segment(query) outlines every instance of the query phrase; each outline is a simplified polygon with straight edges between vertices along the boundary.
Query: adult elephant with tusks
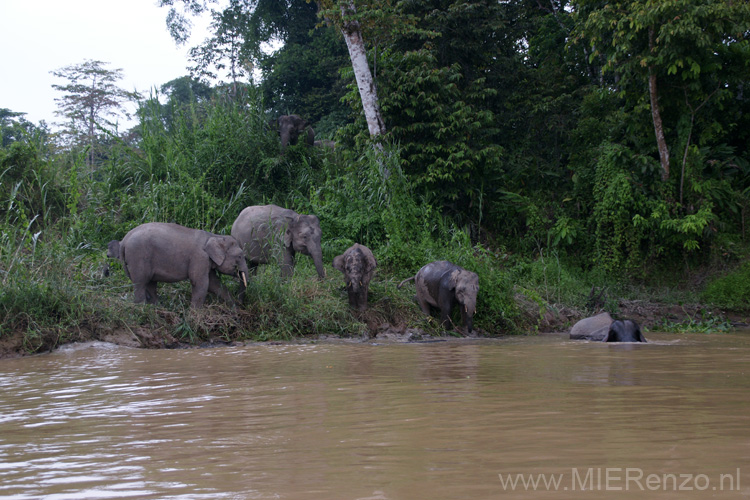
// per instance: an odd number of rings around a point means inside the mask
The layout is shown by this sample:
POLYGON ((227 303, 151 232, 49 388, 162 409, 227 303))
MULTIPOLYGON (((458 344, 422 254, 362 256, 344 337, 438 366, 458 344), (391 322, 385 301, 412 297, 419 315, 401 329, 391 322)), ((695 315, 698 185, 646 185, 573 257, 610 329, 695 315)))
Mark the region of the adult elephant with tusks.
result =
POLYGON ((248 270, 240 244, 233 237, 219 235, 170 223, 153 222, 140 225, 128 232, 119 244, 119 256, 127 275, 134 285, 136 303, 157 303, 157 283, 162 282, 175 282, 189 280, 192 286, 191 307, 203 307, 207 292, 213 293, 230 303, 234 301, 223 286, 217 272, 230 275, 238 274, 245 284, 248 270))
POLYGON ((317 216, 300 214, 295 211, 270 204, 272 205, 252 206, 243 209, 232 225, 231 234, 243 246, 250 269, 255 273, 258 265, 267 263, 274 257, 282 256, 281 273, 282 277, 288 277, 293 274, 297 252, 308 255, 312 258, 318 275, 321 280, 325 278, 322 255, 320 222, 317 216))
POLYGON ((416 275, 401 282, 397 288, 401 288, 407 281, 415 280, 417 300, 423 313, 427 315, 431 315, 431 308, 436 308, 440 310, 440 317, 442 326, 447 329, 450 325, 450 314, 454 305, 460 305, 463 324, 470 334, 473 330, 473 317, 476 311, 476 302, 479 289, 478 275, 448 261, 436 261, 422 267, 416 275))
POLYGON ((634 321, 628 319, 624 320, 614 320, 607 311, 597 315, 580 320, 571 328, 570 335, 570 339, 575 340, 584 340, 608 342, 647 342, 641 331, 640 326, 634 321))

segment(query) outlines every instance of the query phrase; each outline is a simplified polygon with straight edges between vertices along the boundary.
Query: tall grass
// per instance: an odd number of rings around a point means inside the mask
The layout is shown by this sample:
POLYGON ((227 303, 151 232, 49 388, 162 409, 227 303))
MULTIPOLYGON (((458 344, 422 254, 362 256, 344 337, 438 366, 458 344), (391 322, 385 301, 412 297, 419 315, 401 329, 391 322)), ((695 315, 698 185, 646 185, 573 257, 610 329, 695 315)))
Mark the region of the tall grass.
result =
MULTIPOLYGON (((119 328, 160 330, 177 342, 289 339, 310 335, 362 336, 383 324, 415 326, 437 334, 435 323, 427 321, 413 301, 414 287, 397 290, 396 284, 432 260, 449 260, 480 275, 480 291, 475 327, 490 334, 518 332, 525 326, 514 296, 522 288, 534 290, 541 303, 569 299, 562 293, 573 280, 550 268, 544 285, 508 264, 502 252, 472 241, 467 230, 440 214, 427 199, 417 196, 409 178, 402 172, 398 148, 386 145, 380 152, 366 145, 363 149, 330 154, 304 145, 291 146, 282 155, 276 134, 267 127, 262 103, 251 93, 240 101, 224 99, 167 109, 153 99, 141 106, 140 138, 132 145, 116 139, 96 170, 83 169, 83 151, 49 158, 33 142, 16 143, 0 151, 0 285, 0 335, 23 331, 25 350, 37 351, 102 330, 119 328), (380 263, 370 290, 370 308, 367 313, 350 312, 340 273, 327 265, 328 279, 318 282, 309 258, 300 255, 294 278, 282 281, 277 265, 266 265, 249 283, 245 303, 238 308, 212 299, 202 311, 189 310, 190 283, 160 284, 160 303, 157 307, 132 304, 132 285, 116 262, 108 279, 100 275, 107 241, 122 238, 128 230, 144 222, 163 221, 225 234, 244 206, 273 203, 320 216, 323 233, 324 260, 329 263, 355 241, 371 248, 380 263)), ((236 283, 224 276, 224 283, 236 294, 236 283)))

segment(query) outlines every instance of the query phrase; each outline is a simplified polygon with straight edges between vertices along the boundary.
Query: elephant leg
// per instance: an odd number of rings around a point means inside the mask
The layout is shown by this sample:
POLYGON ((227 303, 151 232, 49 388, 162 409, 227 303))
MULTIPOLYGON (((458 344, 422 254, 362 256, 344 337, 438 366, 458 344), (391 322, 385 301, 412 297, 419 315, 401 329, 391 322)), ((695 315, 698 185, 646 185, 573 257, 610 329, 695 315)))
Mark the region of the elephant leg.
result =
POLYGON ((208 287, 208 291, 216 295, 221 298, 228 303, 232 303, 233 301, 231 296, 228 291, 223 285, 220 278, 214 271, 209 273, 208 287))
POLYGON ((441 296, 439 301, 440 317, 441 323, 444 329, 448 329, 452 327, 452 324, 450 316, 452 309, 453 302, 451 297, 445 295, 441 296))
POLYGON ((196 308, 201 308, 205 301, 206 295, 209 289, 209 280, 202 277, 196 280, 191 278, 191 284, 192 288, 191 293, 191 307, 196 308))
POLYGON ((287 248, 284 253, 283 262, 281 266, 281 275, 284 279, 292 276, 294 271, 295 261, 295 254, 294 250, 287 248))
POLYGON ((443 329, 447 329, 451 328, 452 324, 450 317, 450 308, 442 308, 441 306, 440 311, 440 319, 443 329))
POLYGON ((430 306, 428 301, 420 296, 418 293, 417 300, 420 307, 420 308, 425 315, 429 316, 431 315, 431 311, 430 306))
POLYGON ((148 295, 147 296, 146 286, 148 286, 141 283, 134 283, 134 303, 147 303, 148 295))
POLYGON ((154 281, 149 281, 145 286, 146 302, 150 304, 156 304, 158 301, 157 292, 157 288, 158 282, 154 281))

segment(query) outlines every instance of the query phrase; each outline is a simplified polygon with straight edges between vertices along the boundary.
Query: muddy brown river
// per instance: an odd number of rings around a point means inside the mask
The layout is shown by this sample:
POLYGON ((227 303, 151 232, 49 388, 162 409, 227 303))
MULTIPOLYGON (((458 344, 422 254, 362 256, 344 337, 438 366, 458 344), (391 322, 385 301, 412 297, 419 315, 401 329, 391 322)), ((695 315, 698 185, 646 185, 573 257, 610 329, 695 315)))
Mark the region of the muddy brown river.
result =
POLYGON ((268 345, 186 350, 139 350, 94 343, 31 358, 0 360, 0 499, 354 499, 630 499, 750 498, 750 330, 728 334, 700 335, 649 334, 649 345, 572 342, 557 334, 493 340, 466 340, 419 344, 324 343, 300 345, 268 345))

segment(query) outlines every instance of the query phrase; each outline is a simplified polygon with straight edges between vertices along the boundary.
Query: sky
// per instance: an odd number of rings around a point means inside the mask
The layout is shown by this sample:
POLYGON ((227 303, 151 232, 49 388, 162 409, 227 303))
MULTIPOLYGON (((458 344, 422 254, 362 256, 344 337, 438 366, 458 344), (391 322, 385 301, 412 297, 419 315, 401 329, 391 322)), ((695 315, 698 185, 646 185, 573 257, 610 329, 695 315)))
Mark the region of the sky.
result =
MULTIPOLYGON (((168 8, 159 8, 156 0, 0 0, 0 45, 3 49, 0 56, 0 108, 26 113, 25 118, 37 125, 41 119, 52 125, 63 120, 53 113, 58 109, 55 99, 62 96, 50 85, 68 83, 53 76, 50 72, 68 66, 82 63, 88 59, 110 63, 106 68, 111 70, 122 69, 123 78, 117 85, 126 90, 136 90, 147 97, 152 89, 187 74, 189 48, 202 42, 207 35, 208 18, 197 21, 191 39, 184 46, 177 46, 169 34, 165 22, 168 8)), ((124 128, 134 125, 125 121, 124 128)))

